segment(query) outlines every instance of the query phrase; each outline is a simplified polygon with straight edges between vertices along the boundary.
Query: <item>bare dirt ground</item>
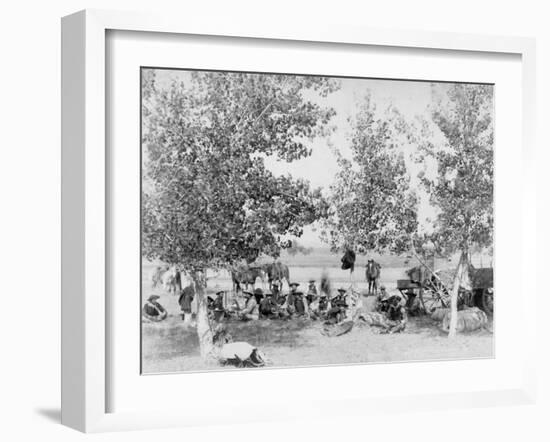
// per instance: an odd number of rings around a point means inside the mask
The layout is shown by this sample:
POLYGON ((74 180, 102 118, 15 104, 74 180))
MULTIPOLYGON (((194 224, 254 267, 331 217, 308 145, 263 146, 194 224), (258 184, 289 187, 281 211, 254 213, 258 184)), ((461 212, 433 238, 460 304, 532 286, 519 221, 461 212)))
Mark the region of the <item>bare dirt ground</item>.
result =
MULTIPOLYGON (((260 348, 269 360, 269 367, 309 366, 360 363, 403 362, 407 361, 488 358, 494 357, 494 335, 486 330, 459 335, 451 341, 429 317, 415 317, 410 319, 405 332, 392 335, 378 334, 376 329, 356 324, 349 334, 338 337, 328 337, 321 334, 322 322, 307 320, 277 321, 227 322, 227 327, 235 341, 245 341, 260 348)), ((152 265, 144 266, 142 299, 154 292, 162 297, 158 301, 168 309, 168 318, 160 323, 143 323, 142 342, 143 373, 151 373, 214 370, 220 370, 220 366, 207 364, 200 358, 197 333, 194 328, 184 324, 181 319, 176 297, 159 289, 152 290, 148 278, 152 265)), ((297 266, 290 268, 291 278, 305 285, 309 278, 319 278, 323 268, 316 266, 297 266)), ((395 280, 404 277, 405 267, 385 267, 382 272, 381 282, 391 291, 395 289, 395 280)), ((334 287, 349 285, 349 272, 345 272, 336 267, 327 268, 334 287)), ((216 273, 209 280, 209 292, 219 288, 231 289, 231 282, 228 274, 216 273)), ((363 269, 358 269, 355 286, 361 291, 367 287, 362 275, 363 269)), ((367 309, 372 307, 373 297, 363 298, 367 309)))

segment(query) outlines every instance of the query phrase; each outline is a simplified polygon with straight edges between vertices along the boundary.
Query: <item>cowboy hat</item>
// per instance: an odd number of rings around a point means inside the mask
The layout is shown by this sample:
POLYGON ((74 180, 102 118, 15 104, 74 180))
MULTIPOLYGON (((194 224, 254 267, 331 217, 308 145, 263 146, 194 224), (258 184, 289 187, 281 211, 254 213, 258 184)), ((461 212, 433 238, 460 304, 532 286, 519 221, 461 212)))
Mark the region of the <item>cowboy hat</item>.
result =
POLYGON ((148 301, 153 301, 160 298, 160 296, 155 294, 153 294, 148 297, 148 301))

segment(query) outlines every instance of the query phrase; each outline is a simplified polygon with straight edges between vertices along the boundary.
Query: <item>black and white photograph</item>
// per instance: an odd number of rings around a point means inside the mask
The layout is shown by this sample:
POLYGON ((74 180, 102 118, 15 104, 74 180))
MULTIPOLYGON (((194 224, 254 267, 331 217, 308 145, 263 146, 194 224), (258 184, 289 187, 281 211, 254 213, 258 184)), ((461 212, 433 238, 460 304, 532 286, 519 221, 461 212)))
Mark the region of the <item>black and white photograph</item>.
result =
POLYGON ((135 312, 141 323, 141 372, 150 374, 249 369, 493 358, 495 301, 493 253, 494 204, 494 84, 485 84, 253 72, 213 71, 158 67, 141 67, 141 295, 135 312))

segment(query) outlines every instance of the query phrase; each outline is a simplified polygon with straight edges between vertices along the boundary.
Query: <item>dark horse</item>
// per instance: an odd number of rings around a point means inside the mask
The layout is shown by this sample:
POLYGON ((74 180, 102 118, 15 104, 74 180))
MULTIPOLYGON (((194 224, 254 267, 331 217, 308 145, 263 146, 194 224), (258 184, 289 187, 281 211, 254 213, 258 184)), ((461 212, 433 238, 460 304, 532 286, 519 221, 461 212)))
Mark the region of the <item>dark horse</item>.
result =
POLYGON ((242 265, 244 266, 239 266, 233 269, 231 272, 232 279, 234 291, 238 292, 242 290, 241 284, 247 291, 250 287, 254 288, 255 284, 258 277, 264 283, 264 273, 261 267, 251 267, 242 265))
POLYGON ((270 288, 274 282, 278 284, 282 289, 282 284, 285 279, 288 285, 290 283, 290 279, 289 270, 288 266, 279 262, 274 262, 270 264, 266 264, 263 268, 267 275, 268 281, 270 288))
POLYGON ((381 266, 372 259, 369 259, 367 262, 365 276, 366 274, 366 279, 368 283, 368 295, 371 295, 372 293, 377 294, 378 286, 378 281, 380 277, 380 270, 381 266))

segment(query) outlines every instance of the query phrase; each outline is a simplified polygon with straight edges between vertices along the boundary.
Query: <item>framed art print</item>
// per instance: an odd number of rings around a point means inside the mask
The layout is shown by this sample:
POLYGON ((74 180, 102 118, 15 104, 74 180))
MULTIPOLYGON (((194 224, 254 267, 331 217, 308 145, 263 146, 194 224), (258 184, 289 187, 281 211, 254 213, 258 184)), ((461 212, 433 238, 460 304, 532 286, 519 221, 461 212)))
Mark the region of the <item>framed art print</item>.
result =
POLYGON ((141 233, 142 373, 251 368, 493 357, 493 216, 494 84, 428 82, 284 74, 195 70, 141 67, 142 114, 141 233), (454 284, 460 289, 456 296, 459 337, 448 341, 454 284), (468 271, 460 270, 464 281, 454 282, 462 252, 468 271))
POLYGON ((204 424, 211 420, 239 422, 299 416, 318 416, 328 403, 338 403, 339 413, 366 413, 370 410, 468 406, 530 402, 534 379, 530 341, 535 326, 515 327, 533 298, 532 282, 523 277, 526 253, 533 241, 528 212, 516 208, 528 203, 534 180, 528 176, 533 92, 533 52, 531 40, 349 29, 258 28, 247 23, 175 22, 168 18, 88 10, 63 19, 63 423, 84 431, 204 424), (239 394, 241 385, 267 386, 271 394, 252 397, 239 394), (220 410, 212 410, 210 398, 219 398, 220 410), (506 178, 523 172, 521 184, 506 178), (224 406, 235 410, 231 417, 221 413, 224 406))

